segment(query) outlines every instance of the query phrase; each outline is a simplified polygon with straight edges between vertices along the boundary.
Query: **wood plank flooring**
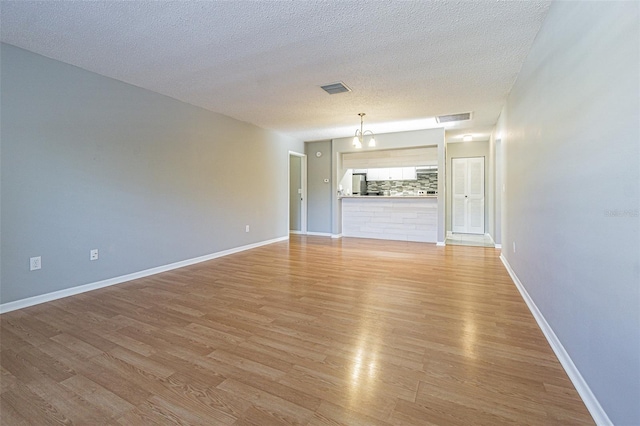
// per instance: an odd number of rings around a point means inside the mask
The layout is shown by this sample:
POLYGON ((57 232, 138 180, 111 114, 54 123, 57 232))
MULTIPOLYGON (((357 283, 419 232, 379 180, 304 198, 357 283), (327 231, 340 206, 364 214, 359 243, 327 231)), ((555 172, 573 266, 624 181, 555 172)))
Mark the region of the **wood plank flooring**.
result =
POLYGON ((496 249, 357 239, 293 236, 289 240, 161 274, 1 315, 1 389, 0 424, 92 424, 126 425, 147 424, 230 425, 403 425, 594 424, 586 409, 502 265, 496 249))

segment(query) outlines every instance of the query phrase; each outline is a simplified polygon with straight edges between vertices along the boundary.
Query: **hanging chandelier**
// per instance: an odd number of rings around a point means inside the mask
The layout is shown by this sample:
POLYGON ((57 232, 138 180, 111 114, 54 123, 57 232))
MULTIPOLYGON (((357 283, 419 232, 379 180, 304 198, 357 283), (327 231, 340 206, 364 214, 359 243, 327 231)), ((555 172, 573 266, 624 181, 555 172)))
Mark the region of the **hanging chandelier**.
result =
POLYGON ((370 138, 368 142, 368 147, 376 147, 375 137, 374 133, 369 130, 363 130, 363 117, 367 114, 363 113, 359 113, 361 124, 360 129, 356 129, 354 138, 353 139, 353 144, 354 148, 362 148, 364 140, 365 135, 370 135, 370 138))

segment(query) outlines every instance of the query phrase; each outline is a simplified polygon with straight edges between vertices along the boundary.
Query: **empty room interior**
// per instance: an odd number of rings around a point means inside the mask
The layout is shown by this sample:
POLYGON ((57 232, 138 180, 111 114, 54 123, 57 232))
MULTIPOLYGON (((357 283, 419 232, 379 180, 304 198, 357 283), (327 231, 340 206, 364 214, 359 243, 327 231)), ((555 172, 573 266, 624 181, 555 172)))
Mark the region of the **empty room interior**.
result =
POLYGON ((640 2, 634 1, 433 2, 429 1, 188 2, 148 1, 44 2, 0 0, 0 424, 405 425, 529 424, 534 425, 640 425, 640 2))

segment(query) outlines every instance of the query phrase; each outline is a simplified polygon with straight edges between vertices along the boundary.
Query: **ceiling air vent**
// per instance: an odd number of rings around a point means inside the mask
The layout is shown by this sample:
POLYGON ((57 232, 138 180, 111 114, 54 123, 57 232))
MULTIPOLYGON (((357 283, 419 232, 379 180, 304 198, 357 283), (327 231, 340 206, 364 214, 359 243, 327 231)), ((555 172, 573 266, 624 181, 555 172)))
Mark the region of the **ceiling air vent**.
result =
POLYGON ((345 84, 341 82, 337 82, 337 83, 328 84, 328 85, 321 86, 321 88, 331 95, 341 93, 348 92, 352 91, 345 84))
POLYGON ((438 123, 442 123, 468 120, 471 118, 471 114, 472 113, 469 112, 465 113, 461 113, 448 115, 438 116, 437 115, 436 119, 438 123))

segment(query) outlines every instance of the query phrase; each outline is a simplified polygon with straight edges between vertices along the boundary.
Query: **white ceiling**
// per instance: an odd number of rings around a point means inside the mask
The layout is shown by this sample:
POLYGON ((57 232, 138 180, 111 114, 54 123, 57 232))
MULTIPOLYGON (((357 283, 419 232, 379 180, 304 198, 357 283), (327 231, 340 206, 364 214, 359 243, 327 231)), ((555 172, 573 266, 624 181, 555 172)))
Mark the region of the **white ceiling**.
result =
POLYGON ((1 41, 74 65, 306 141, 350 136, 359 125, 358 112, 366 112, 365 127, 377 133, 434 127, 427 119, 436 115, 473 111, 473 120, 449 127, 460 133, 486 134, 495 122, 548 9, 550 1, 489 2, 437 1, 213 1, 96 1, 1 1, 1 41), (353 92, 328 96, 319 86, 342 80, 353 92))

